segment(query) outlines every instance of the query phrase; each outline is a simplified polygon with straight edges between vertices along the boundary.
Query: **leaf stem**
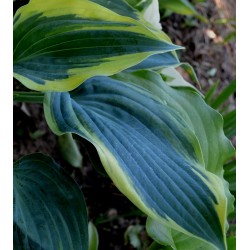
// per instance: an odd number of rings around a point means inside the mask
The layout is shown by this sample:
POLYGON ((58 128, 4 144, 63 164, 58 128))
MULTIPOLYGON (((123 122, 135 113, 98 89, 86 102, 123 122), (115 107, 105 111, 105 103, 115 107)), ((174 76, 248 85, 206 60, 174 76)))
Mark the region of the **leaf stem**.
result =
POLYGON ((13 100, 14 102, 18 102, 35 103, 43 103, 44 95, 44 93, 38 92, 24 92, 14 91, 13 94, 13 100))

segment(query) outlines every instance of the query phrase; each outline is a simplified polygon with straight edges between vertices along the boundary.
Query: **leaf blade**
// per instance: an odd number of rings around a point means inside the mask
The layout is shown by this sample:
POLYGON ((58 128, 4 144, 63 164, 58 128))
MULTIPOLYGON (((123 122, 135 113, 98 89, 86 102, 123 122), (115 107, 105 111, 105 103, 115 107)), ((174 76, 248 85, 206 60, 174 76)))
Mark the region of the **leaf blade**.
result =
POLYGON ((14 165, 14 222, 23 237, 19 237, 19 243, 21 241, 27 250, 27 243, 32 249, 87 249, 88 241, 87 216, 86 207, 82 194, 76 183, 49 157, 39 153, 26 156, 17 161, 14 165), (34 243, 36 247, 34 248, 34 243))
POLYGON ((159 31, 152 31, 144 25, 132 18, 125 16, 121 16, 115 12, 97 3, 85 0, 75 0, 68 2, 62 0, 56 1, 51 1, 45 4, 38 0, 33 0, 27 5, 19 9, 15 16, 14 23, 14 76, 26 86, 31 89, 42 91, 66 91, 74 89, 85 80, 97 75, 111 75, 134 65, 155 54, 176 50, 182 48, 169 42, 168 37, 159 31))
POLYGON ((78 89, 71 93, 47 93, 44 104, 46 118, 49 125, 54 132, 60 134, 67 132, 75 133, 85 138, 95 145, 105 169, 117 187, 134 203, 143 211, 150 216, 162 221, 172 227, 188 234, 192 234, 211 242, 224 250, 224 233, 226 206, 226 199, 223 184, 218 176, 205 171, 205 167, 200 165, 203 161, 200 150, 200 146, 193 132, 184 120, 175 111, 158 100, 158 96, 144 90, 141 86, 104 77, 95 77, 86 82, 78 89), (193 220, 193 208, 197 213, 197 221, 193 220), (179 216, 184 213, 185 221, 179 216), (211 227, 211 220, 215 223, 211 227), (204 213, 208 217, 202 217, 204 213), (206 230, 206 235, 202 233, 206 230))
POLYGON ((211 103, 211 107, 215 108, 213 109, 218 109, 231 95, 235 93, 236 89, 236 80, 233 81, 224 89, 223 90, 211 103))

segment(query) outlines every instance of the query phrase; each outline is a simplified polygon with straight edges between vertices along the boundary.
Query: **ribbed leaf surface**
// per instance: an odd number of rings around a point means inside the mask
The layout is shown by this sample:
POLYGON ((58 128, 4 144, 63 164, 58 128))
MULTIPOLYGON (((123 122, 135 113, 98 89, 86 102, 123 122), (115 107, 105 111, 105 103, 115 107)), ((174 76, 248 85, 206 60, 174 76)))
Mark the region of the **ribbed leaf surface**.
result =
POLYGON ((217 111, 213 110, 210 106, 206 105, 204 101, 194 88, 190 89, 190 85, 187 85, 184 80, 178 75, 170 74, 172 79, 169 80, 166 76, 170 73, 171 67, 164 72, 168 73, 164 77, 167 84, 175 87, 176 88, 171 88, 163 82, 158 74, 148 71, 140 71, 128 74, 126 73, 120 73, 112 77, 113 78, 138 85, 153 94, 161 103, 166 104, 177 112, 183 118, 195 135, 199 142, 199 146, 202 154, 201 165, 205 167, 206 170, 218 176, 224 182, 224 189, 228 200, 227 203, 227 213, 229 214, 233 209, 233 204, 234 198, 229 192, 228 183, 223 180, 223 164, 229 159, 234 156, 235 152, 231 143, 225 136, 223 130, 223 120, 221 115, 217 111), (187 88, 182 90, 181 86, 187 88))
POLYGON ((15 249, 48 250, 88 250, 88 230, 86 206, 81 192, 76 183, 50 158, 42 154, 33 154, 22 158, 14 164, 14 245, 15 249))
POLYGON ((53 0, 45 2, 41 0, 31 0, 29 4, 19 9, 16 14, 14 20, 14 76, 26 86, 31 89, 42 91, 54 90, 59 91, 73 90, 85 80, 93 76, 100 75, 111 75, 125 69, 135 65, 152 55, 176 50, 182 48, 171 43, 168 37, 161 32, 148 28, 142 23, 130 17, 134 12, 128 10, 133 9, 125 3, 121 4, 117 4, 113 3, 110 10, 106 8, 111 4, 102 3, 98 4, 94 1, 82 0, 73 0, 69 1, 61 0, 53 0), (128 16, 123 16, 127 9, 128 12, 128 16))
MULTIPOLYGON (((68 132, 75 133, 87 139, 95 145, 105 169, 117 187, 133 202, 143 211, 150 216, 173 228, 210 242, 220 249, 225 249, 225 238, 226 200, 223 183, 219 177, 205 170, 202 148, 189 121, 185 121, 181 113, 168 103, 171 96, 167 93, 171 88, 158 78, 158 82, 148 81, 148 86, 141 85, 126 81, 116 80, 106 77, 96 77, 87 81, 76 90, 71 93, 47 93, 44 101, 46 119, 52 130, 59 135, 68 132), (157 90, 165 95, 156 95, 157 90), (162 88, 163 84, 167 88, 162 88)), ((202 105, 207 105, 203 101, 202 105)))

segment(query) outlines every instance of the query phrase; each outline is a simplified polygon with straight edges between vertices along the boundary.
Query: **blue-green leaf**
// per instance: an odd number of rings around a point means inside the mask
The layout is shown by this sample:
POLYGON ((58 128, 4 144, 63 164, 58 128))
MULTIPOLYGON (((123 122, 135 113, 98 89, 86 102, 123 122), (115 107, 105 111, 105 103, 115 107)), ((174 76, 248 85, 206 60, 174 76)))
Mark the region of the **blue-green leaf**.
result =
MULTIPOLYGON (((223 124, 221 116, 214 110, 205 104, 200 95, 197 95, 198 91, 193 88, 190 88, 190 84, 186 83, 180 76, 173 73, 173 69, 171 67, 163 70, 164 76, 171 75, 173 80, 166 79, 167 83, 172 85, 176 88, 182 86, 186 87, 186 90, 167 88, 164 84, 160 84, 159 76, 155 73, 152 72, 140 71, 129 74, 120 73, 114 77, 117 79, 121 79, 124 81, 129 81, 134 83, 139 82, 141 86, 158 96, 160 100, 175 108, 177 112, 183 116, 183 117, 194 130, 202 149, 203 157, 205 161, 204 165, 207 170, 219 176, 222 180, 224 184, 225 193, 228 199, 227 204, 228 202, 227 214, 233 211, 233 197, 228 190, 228 184, 222 178, 223 172, 222 166, 227 159, 234 155, 234 151, 232 146, 228 139, 223 135, 222 124, 223 124), (159 83, 156 85, 152 85, 152 82, 159 83)), ((170 235, 179 235, 175 240, 180 239, 178 238, 189 240, 191 245, 193 241, 198 243, 193 246, 208 245, 188 236, 170 229, 165 228, 165 230, 170 230, 170 235)), ((229 181, 229 174, 226 169, 225 176, 226 180, 229 181)), ((179 250, 181 245, 178 244, 177 250, 179 250)), ((185 249, 185 244, 183 244, 183 249, 185 249)), ((230 186, 234 184, 229 182, 230 186)), ((165 238, 165 243, 167 239, 165 238)))
POLYGON ((105 170, 118 188, 136 205, 149 216, 174 229, 209 242, 219 249, 225 249, 225 239, 227 204, 227 196, 224 183, 219 175, 223 171, 216 166, 226 157, 231 146, 223 135, 221 117, 215 112, 210 109, 196 92, 189 91, 184 93, 167 86, 158 74, 151 72, 144 71, 137 73, 143 81, 133 74, 130 82, 119 79, 119 74, 115 80, 107 77, 96 77, 88 80, 72 93, 46 93, 44 102, 45 114, 48 124, 55 133, 60 135, 69 132, 78 134, 88 140, 96 147, 105 170), (219 160, 208 159, 211 145, 207 142, 201 143, 200 138, 206 139, 210 127, 215 128, 222 141, 218 144, 221 148, 214 147, 217 151, 216 156, 219 160), (196 109, 199 104, 199 112, 194 111, 194 120, 191 121, 189 116, 185 112, 186 107, 182 107, 180 100, 189 97, 190 104, 187 110, 196 109), (195 125, 197 118, 200 123, 200 109, 204 113, 208 113, 212 117, 204 121, 204 127, 200 128, 195 125), (210 168, 216 171, 206 171, 210 168), (200 134, 206 132, 205 137, 200 134), (135 83, 132 79, 136 79, 135 83))
POLYGON ((155 70, 167 67, 176 66, 178 66, 180 63, 178 57, 174 54, 170 52, 167 52, 165 53, 153 55, 149 57, 145 60, 138 64, 126 70, 128 72, 140 70, 145 69, 153 69, 155 70))
POLYGON ((26 156, 15 162, 13 171, 14 175, 14 243, 15 249, 50 250, 88 250, 88 233, 87 214, 86 207, 82 193, 76 183, 49 157, 38 153, 32 155, 26 156))
POLYGON ((45 2, 41 0, 31 0, 29 3, 18 10, 14 18, 14 76, 28 88, 40 91, 66 91, 74 89, 85 80, 94 76, 101 75, 111 75, 133 66, 153 55, 176 50, 182 48, 171 43, 167 35, 160 31, 146 26, 143 22, 130 17, 133 11, 130 11, 128 15, 124 17, 125 7, 131 10, 131 7, 117 4, 118 8, 114 8, 115 3, 111 4, 112 9, 107 9, 108 5, 101 1, 99 4, 94 1, 82 0, 73 0, 69 1, 59 0, 52 0, 45 2))
MULTIPOLYGON (((231 143, 225 136, 223 132, 223 121, 221 115, 206 104, 200 94, 195 90, 185 83, 184 79, 178 84, 174 84, 174 86, 185 86, 189 88, 172 88, 165 84, 157 73, 146 71, 140 71, 129 74, 122 73, 112 76, 116 79, 130 82, 144 88, 155 96, 161 103, 166 104, 177 112, 185 121, 198 139, 202 154, 202 164, 206 170, 215 174, 223 180, 223 166, 225 162, 234 156, 235 152, 231 143)), ((223 181, 228 199, 228 214, 233 210, 233 199, 228 190, 228 184, 223 181)), ((180 82, 181 78, 177 77, 180 82)))

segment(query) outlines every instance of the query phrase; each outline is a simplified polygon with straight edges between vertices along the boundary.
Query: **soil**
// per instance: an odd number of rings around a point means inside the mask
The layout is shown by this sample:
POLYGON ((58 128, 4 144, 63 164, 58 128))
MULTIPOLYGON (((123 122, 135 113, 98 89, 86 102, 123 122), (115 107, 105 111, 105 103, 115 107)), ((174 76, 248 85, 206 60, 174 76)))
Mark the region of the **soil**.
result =
MULTIPOLYGON (((113 250, 134 249, 124 238, 125 231, 133 225, 145 225, 146 217, 125 197, 120 193, 109 178, 98 173, 93 167, 84 146, 79 145, 83 156, 83 166, 81 169, 73 168, 61 157, 56 136, 50 130, 47 125, 44 117, 42 104, 28 104, 14 103, 14 149, 13 153, 14 161, 25 155, 37 152, 41 152, 51 156, 76 180, 83 192, 88 207, 89 217, 97 227, 100 240, 100 250, 115 249, 113 250)), ((180 15, 174 14, 162 20, 163 29, 171 38, 173 42, 186 48, 180 55, 180 60, 189 63, 194 67, 201 85, 201 90, 204 94, 208 88, 216 81, 220 82, 219 89, 222 89, 235 79, 235 40, 223 44, 223 38, 233 31, 233 26, 228 23, 224 24, 217 24, 216 20, 223 18, 235 18, 235 1, 210 0, 196 5, 198 11, 210 21, 206 24, 201 22, 193 17, 185 17, 180 15)), ((139 236, 144 243, 147 244, 152 241, 143 229, 139 236)), ((14 3, 14 10, 28 2, 27 0, 16 0, 14 3)), ((15 80, 14 81, 14 90, 27 90, 15 80)), ((235 100, 232 98, 231 101, 235 107, 235 100)))

